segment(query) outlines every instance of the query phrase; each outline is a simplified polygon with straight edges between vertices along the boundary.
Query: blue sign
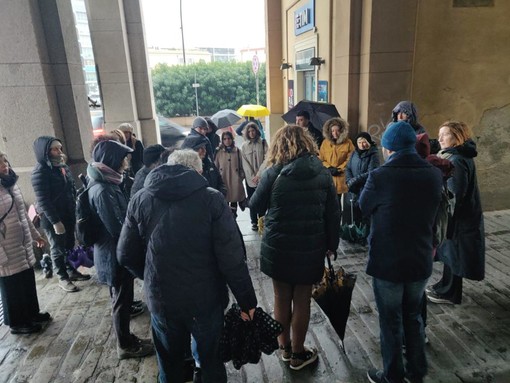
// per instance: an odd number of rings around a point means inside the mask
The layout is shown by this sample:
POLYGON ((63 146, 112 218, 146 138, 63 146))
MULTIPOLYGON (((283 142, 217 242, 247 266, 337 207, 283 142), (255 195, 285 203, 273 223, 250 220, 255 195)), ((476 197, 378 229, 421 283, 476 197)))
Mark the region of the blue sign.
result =
POLYGON ((296 36, 313 29, 315 27, 314 6, 315 0, 310 0, 309 3, 295 11, 294 14, 294 30, 296 36))

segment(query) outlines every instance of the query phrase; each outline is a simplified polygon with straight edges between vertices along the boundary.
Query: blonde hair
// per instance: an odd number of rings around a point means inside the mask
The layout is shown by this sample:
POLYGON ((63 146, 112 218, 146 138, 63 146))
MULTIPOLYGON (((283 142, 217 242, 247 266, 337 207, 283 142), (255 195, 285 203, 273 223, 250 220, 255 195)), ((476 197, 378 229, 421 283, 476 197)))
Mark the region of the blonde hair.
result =
POLYGON ((451 133, 455 140, 455 146, 459 146, 464 144, 467 140, 471 139, 472 135, 471 130, 466 123, 459 121, 447 121, 440 125, 440 127, 448 127, 451 133))
POLYGON ((123 131, 119 129, 114 129, 109 133, 115 137, 115 140, 119 141, 121 144, 126 145, 126 139, 125 135, 123 131))
POLYGON ((268 151, 267 161, 268 165, 286 164, 306 153, 317 154, 318 150, 314 140, 308 131, 301 127, 293 124, 291 125, 287 125, 281 128, 276 132, 268 151))

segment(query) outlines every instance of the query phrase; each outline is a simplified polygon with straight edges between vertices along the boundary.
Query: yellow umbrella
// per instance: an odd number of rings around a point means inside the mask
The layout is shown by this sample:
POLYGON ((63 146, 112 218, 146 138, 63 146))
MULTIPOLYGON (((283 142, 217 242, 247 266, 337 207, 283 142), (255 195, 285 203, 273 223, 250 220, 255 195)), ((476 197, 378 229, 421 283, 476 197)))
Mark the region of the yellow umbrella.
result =
POLYGON ((246 104, 248 105, 242 105, 236 112, 242 116, 249 117, 262 117, 270 115, 270 112, 268 108, 264 106, 260 105, 246 104))

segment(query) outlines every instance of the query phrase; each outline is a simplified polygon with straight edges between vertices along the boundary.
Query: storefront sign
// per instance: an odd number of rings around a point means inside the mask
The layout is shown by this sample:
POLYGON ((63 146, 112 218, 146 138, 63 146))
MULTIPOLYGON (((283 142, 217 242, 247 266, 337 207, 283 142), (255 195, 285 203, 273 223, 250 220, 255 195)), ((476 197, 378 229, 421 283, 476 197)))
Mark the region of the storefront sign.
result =
POLYGON ((314 6, 315 0, 310 0, 306 5, 300 8, 294 12, 294 30, 296 36, 313 29, 315 25, 314 6))

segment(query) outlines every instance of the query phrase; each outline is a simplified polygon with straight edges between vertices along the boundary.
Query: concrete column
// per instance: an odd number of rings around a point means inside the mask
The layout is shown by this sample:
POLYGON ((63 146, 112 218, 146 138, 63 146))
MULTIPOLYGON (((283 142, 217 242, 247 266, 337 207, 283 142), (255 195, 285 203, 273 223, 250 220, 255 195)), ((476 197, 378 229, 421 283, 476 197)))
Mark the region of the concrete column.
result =
POLYGON ((266 84, 267 106, 271 112, 271 116, 265 121, 269 120, 268 126, 270 135, 275 133, 284 123, 281 117, 284 112, 283 76, 280 67, 283 58, 290 60, 286 57, 283 57, 282 48, 282 19, 284 15, 282 13, 282 4, 281 0, 265 0, 266 28, 266 84))
POLYGON ((92 138, 92 131, 90 119, 74 20, 70 2, 63 0, 53 0, 41 1, 20 0, 3 2, 0 14, 0 34, 1 38, 0 51, 0 130, 1 136, 0 147, 8 152, 9 158, 20 178, 19 182, 28 201, 32 198, 29 176, 35 162, 32 146, 34 139, 41 135, 52 135, 62 139, 64 147, 74 174, 84 170, 84 152, 87 152, 92 138))
POLYGON ((360 76, 360 124, 361 130, 367 130, 376 137, 380 137, 391 115, 391 111, 398 101, 411 98, 413 62, 414 58, 416 18, 418 0, 388 0, 384 2, 369 0, 365 0, 362 17, 360 76))
POLYGON ((153 103, 152 86, 149 76, 143 29, 141 8, 139 0, 85 0, 94 54, 102 98, 106 132, 117 128, 120 123, 129 122, 135 127, 136 134, 146 145, 159 142, 159 136, 156 132, 153 103))

